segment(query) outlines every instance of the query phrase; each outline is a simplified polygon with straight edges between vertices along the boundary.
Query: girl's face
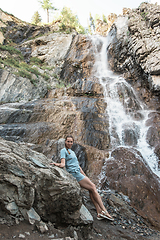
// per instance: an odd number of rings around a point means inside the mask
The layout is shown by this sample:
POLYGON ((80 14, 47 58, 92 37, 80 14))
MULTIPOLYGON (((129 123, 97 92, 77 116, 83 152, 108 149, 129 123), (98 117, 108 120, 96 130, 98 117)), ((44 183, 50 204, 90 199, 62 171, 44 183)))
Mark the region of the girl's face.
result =
POLYGON ((68 137, 65 142, 65 145, 67 149, 71 149, 71 148, 73 144, 73 139, 69 137, 68 137))

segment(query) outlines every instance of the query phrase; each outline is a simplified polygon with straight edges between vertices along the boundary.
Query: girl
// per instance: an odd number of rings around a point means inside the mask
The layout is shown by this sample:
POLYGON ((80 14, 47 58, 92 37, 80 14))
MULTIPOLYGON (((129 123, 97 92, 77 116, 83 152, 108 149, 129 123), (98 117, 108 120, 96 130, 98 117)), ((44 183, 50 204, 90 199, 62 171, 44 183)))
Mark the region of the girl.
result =
POLYGON ((50 163, 62 168, 66 166, 66 170, 74 176, 72 177, 75 177, 80 185, 82 187, 88 190, 90 195, 90 197, 96 209, 97 213, 97 219, 100 220, 105 218, 112 221, 114 220, 108 212, 104 206, 100 196, 96 188, 95 184, 93 184, 90 180, 85 174, 80 166, 77 158, 74 152, 74 151, 71 150, 74 140, 72 136, 66 136, 65 143, 65 148, 62 149, 60 154, 61 158, 61 163, 50 163))

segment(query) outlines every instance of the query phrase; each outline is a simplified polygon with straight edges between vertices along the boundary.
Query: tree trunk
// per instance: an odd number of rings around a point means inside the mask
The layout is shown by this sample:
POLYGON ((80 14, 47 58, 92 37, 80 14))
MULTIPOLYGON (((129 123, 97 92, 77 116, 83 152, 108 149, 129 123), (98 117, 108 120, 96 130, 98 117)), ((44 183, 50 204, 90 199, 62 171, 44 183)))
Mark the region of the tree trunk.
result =
POLYGON ((49 23, 49 9, 47 9, 47 23, 49 23))

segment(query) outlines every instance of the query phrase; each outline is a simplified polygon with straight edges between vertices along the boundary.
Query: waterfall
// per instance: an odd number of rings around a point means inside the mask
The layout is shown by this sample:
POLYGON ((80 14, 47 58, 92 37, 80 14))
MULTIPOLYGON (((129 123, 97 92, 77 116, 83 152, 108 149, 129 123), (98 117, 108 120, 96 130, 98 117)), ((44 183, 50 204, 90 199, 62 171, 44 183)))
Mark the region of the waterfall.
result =
POLYGON ((149 145, 146 140, 146 136, 148 128, 145 124, 148 118, 148 114, 152 111, 147 109, 145 105, 139 100, 134 90, 129 83, 127 83, 123 77, 116 75, 108 68, 107 55, 107 47, 111 40, 109 36, 105 37, 93 36, 92 41, 95 47, 96 55, 96 60, 94 68, 94 75, 98 78, 104 89, 104 97, 107 104, 106 112, 109 117, 109 131, 111 142, 111 148, 112 150, 117 147, 122 146, 128 147, 132 147, 138 150, 142 155, 144 159, 150 168, 156 175, 160 177, 160 172, 158 169, 158 157, 154 154, 154 150, 149 145))

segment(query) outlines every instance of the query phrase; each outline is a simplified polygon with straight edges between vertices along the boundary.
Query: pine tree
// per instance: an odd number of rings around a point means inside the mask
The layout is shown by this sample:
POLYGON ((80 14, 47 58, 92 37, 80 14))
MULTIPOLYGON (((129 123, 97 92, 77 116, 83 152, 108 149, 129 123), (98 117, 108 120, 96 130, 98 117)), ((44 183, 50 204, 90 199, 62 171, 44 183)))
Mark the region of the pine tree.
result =
POLYGON ((38 12, 37 10, 32 17, 31 22, 33 24, 39 24, 37 23, 41 22, 41 17, 38 12))
POLYGON ((70 8, 64 7, 61 12, 61 14, 59 18, 57 19, 59 19, 61 23, 60 26, 60 30, 63 31, 67 32, 68 33, 72 32, 74 30, 78 32, 79 33, 85 34, 85 30, 82 25, 80 25, 77 15, 76 15, 72 12, 70 8))
POLYGON ((89 16, 90 25, 89 23, 91 31, 93 34, 95 30, 95 25, 94 20, 90 12, 90 18, 89 16))
POLYGON ((49 24, 49 11, 50 9, 55 10, 57 10, 52 4, 50 1, 51 0, 41 0, 43 1, 39 0, 39 4, 40 3, 42 8, 45 10, 47 10, 47 21, 49 24))

